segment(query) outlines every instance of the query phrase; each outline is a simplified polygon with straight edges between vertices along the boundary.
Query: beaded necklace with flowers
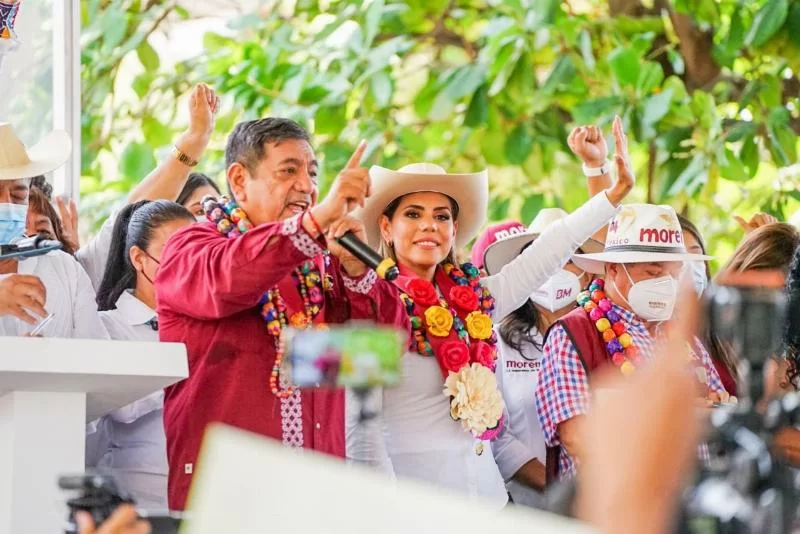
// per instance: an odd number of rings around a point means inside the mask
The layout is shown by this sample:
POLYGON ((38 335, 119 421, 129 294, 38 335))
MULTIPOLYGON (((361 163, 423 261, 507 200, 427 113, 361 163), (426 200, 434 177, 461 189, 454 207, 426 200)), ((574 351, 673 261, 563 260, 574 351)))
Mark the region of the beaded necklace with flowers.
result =
MULTIPOLYGON (((266 324, 268 334, 274 337, 276 354, 269 380, 269 386, 272 394, 280 398, 287 398, 293 395, 294 389, 290 387, 281 390, 279 378, 282 361, 285 348, 282 333, 283 329, 288 325, 297 329, 304 329, 311 326, 315 317, 320 313, 324 298, 322 290, 323 282, 322 277, 312 261, 306 261, 292 272, 292 278, 299 292, 303 302, 303 311, 294 313, 287 319, 287 305, 277 286, 267 290, 259 300, 260 314, 266 324)), ((233 200, 226 196, 222 196, 218 199, 207 195, 202 201, 202 206, 207 219, 211 222, 215 223, 218 231, 229 238, 236 238, 254 227, 242 209, 233 200)))
POLYGON ((463 428, 482 440, 494 439, 502 428, 503 403, 494 374, 497 355, 497 337, 491 319, 495 301, 489 290, 480 284, 480 272, 474 265, 467 263, 460 268, 452 264, 445 264, 440 269, 447 278, 439 278, 438 283, 445 297, 441 297, 433 283, 419 278, 412 278, 400 284, 400 294, 411 322, 414 340, 411 348, 423 357, 436 357, 445 382, 444 394, 450 398, 450 416, 461 423, 463 428), (445 288, 449 280, 451 286, 447 292, 445 288))

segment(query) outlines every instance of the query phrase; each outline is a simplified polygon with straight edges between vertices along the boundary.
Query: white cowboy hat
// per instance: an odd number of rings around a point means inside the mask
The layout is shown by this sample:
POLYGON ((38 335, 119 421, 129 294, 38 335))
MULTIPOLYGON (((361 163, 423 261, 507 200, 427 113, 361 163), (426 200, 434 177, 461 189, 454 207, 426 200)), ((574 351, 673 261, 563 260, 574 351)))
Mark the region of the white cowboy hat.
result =
MULTIPOLYGON (((500 271, 503 267, 520 254, 521 249, 529 243, 535 240, 548 227, 555 222, 567 217, 569 213, 559 208, 543 208, 537 214, 525 233, 516 235, 497 241, 488 247, 484 253, 484 267, 488 274, 492 275, 500 271)), ((601 252, 604 244, 591 238, 579 247, 585 252, 601 252)))
POLYGON ((364 223, 369 245, 377 249, 380 242, 379 220, 387 206, 396 199, 407 194, 422 192, 435 192, 443 194, 454 200, 458 206, 458 230, 455 244, 458 249, 464 246, 478 233, 486 218, 488 205, 488 174, 486 170, 476 173, 450 174, 437 165, 428 163, 416 163, 403 167, 396 171, 377 166, 370 167, 372 188, 370 197, 366 199, 365 207, 355 210, 352 215, 364 223))
POLYGON ((606 263, 631 263, 700 261, 712 259, 711 256, 687 253, 680 223, 672 206, 645 204, 623 205, 609 225, 604 252, 598 253, 573 255, 572 260, 580 268, 588 272, 599 274, 604 273, 606 263))
POLYGON ((16 135, 12 126, 7 123, 0 123, 0 180, 11 180, 29 178, 52 172, 62 166, 70 158, 72 146, 70 137, 66 132, 61 130, 52 132, 28 151, 16 135))

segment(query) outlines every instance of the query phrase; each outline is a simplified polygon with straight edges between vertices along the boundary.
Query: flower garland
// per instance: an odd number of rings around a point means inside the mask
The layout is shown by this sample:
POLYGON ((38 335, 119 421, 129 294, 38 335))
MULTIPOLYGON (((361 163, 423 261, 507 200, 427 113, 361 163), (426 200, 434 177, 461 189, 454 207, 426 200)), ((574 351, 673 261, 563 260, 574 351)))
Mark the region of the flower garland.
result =
MULTIPOLYGON (((271 289, 264 293, 259 301, 260 314, 266 325, 268 334, 274 337, 276 353, 272 370, 270 375, 269 384, 272 394, 280 398, 288 398, 294 394, 294 388, 281 389, 279 381, 285 347, 282 334, 283 329, 288 325, 296 329, 305 329, 311 327, 314 319, 320 313, 324 298, 323 290, 325 286, 322 276, 311 261, 306 261, 291 274, 303 302, 303 311, 294 313, 288 319, 286 315, 287 306, 277 287, 271 289)), ((235 202, 226 196, 221 196, 218 200, 208 195, 201 201, 207 219, 217 225, 217 230, 229 238, 235 238, 254 227, 244 212, 235 202)))
POLYGON ((612 302, 607 297, 604 291, 604 279, 597 278, 591 283, 588 290, 580 293, 577 298, 578 305, 584 309, 594 323, 605 344, 606 350, 612 361, 625 376, 631 375, 641 363, 640 353, 619 314, 613 310, 612 302))
POLYGON ((482 440, 492 440, 500 433, 503 423, 503 402, 494 373, 497 355, 496 338, 491 317, 494 306, 494 299, 486 288, 480 285, 480 271, 468 262, 461 269, 451 264, 443 265, 443 272, 454 285, 450 288, 446 298, 441 298, 434 285, 426 280, 413 278, 402 288, 401 295, 411 322, 414 339, 414 348, 421 356, 435 356, 445 379, 444 394, 450 398, 450 416, 461 423, 463 428, 482 440))

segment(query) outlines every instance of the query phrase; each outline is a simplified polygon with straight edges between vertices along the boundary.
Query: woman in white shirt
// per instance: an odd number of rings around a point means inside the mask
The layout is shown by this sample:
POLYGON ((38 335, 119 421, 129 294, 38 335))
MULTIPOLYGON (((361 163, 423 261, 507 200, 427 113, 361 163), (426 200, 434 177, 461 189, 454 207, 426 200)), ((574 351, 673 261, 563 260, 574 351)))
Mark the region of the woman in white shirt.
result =
POLYGON ((347 454, 352 460, 384 464, 398 476, 419 479, 462 492, 499 509, 508 501, 505 485, 487 445, 502 429, 503 402, 492 371, 496 356, 496 339, 492 332, 492 321, 499 321, 511 313, 565 263, 578 246, 613 217, 617 205, 632 188, 633 179, 622 156, 618 159, 619 182, 546 231, 536 243, 494 276, 481 278, 477 268, 470 264, 457 267, 453 251, 471 241, 485 220, 488 201, 488 173, 449 174, 434 164, 413 164, 396 171, 377 167, 371 168, 371 194, 363 208, 354 213, 365 223, 369 244, 396 261, 402 274, 397 282, 410 319, 414 338, 405 357, 401 386, 383 391, 382 432, 365 439, 366 428, 355 418, 347 417, 347 454))
MULTIPOLYGON (((97 300, 102 320, 112 339, 131 341, 158 341, 158 324, 156 314, 156 296, 153 282, 157 274, 161 252, 168 239, 177 231, 195 221, 191 213, 179 204, 163 200, 155 201, 140 201, 121 210, 116 220, 107 267, 98 292, 97 300)), ((134 497, 141 507, 153 509, 167 509, 167 473, 166 442, 163 427, 163 391, 158 391, 145 398, 105 416, 93 425, 96 429, 89 437, 87 445, 87 464, 111 471, 120 486, 134 497)))
MULTIPOLYGON (((590 283, 590 276, 569 261, 517 309, 507 316, 496 328, 499 335, 496 377, 506 405, 506 424, 492 447, 494 457, 512 501, 516 504, 537 507, 542 505, 542 492, 546 479, 546 447, 543 433, 536 413, 535 394, 541 365, 543 338, 551 324, 574 308, 578 293, 590 283)), ((482 256, 487 273, 492 276, 531 246, 547 226, 568 216, 566 212, 556 208, 541 210, 526 233, 497 241, 488 246, 482 256)), ((590 238, 578 249, 578 253, 603 251, 603 244, 590 238)))

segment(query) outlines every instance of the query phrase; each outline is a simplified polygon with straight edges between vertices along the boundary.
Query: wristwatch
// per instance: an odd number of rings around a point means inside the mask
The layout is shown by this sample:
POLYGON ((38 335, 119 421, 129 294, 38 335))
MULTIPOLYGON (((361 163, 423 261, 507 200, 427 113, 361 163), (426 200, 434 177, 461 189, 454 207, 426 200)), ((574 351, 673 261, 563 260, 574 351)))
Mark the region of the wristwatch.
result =
POLYGON ((188 166, 193 167, 197 166, 198 161, 193 159, 189 156, 176 147, 173 147, 173 154, 177 160, 183 164, 188 166))
POLYGON ((584 163, 582 166, 582 170, 586 177, 596 177, 611 173, 611 167, 610 162, 605 161, 602 166, 598 167, 589 167, 584 163))

